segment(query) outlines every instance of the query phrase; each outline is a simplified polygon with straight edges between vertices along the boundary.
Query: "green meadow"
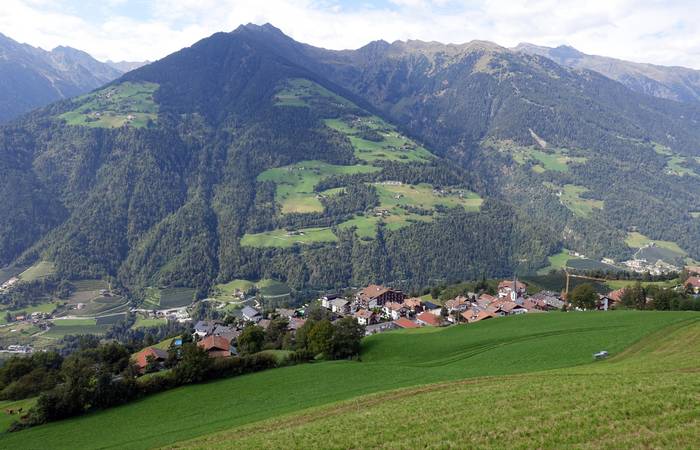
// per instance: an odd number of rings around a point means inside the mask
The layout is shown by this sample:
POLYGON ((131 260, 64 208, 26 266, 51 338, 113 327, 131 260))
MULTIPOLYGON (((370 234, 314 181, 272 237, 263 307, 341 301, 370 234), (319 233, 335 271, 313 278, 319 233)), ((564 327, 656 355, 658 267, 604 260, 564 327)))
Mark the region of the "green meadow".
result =
POLYGON ((610 360, 576 367, 524 374, 463 380, 373 394, 319 408, 314 408, 184 442, 175 448, 274 448, 465 448, 695 448, 700 440, 700 414, 697 409, 697 394, 700 389, 700 322, 668 327, 663 335, 656 334, 642 340, 610 360), (375 433, 375 424, 384 422, 390 416, 392 424, 375 433), (455 426, 455 417, 468 417, 455 426))
POLYGON ((354 149, 356 158, 372 163, 376 161, 419 162, 428 162, 433 158, 432 154, 426 149, 400 133, 393 127, 375 116, 369 116, 343 120, 339 119, 328 119, 324 121, 327 126, 346 135, 349 139, 354 149), (369 140, 361 136, 361 129, 371 129, 378 135, 381 140, 369 140))
POLYGON ((267 232, 252 234, 245 234, 241 240, 241 246, 260 247, 273 247, 288 248, 298 244, 324 243, 337 241, 337 237, 330 228, 305 228, 291 232, 279 229, 267 232))
POLYGON ((338 104, 348 107, 355 106, 353 103, 335 94, 318 84, 306 79, 299 78, 287 80, 281 87, 275 97, 275 106, 309 107, 313 105, 314 101, 320 97, 325 100, 329 99, 338 104))
MULTIPOLYGON (((698 325, 698 313, 621 311, 605 313, 556 313, 520 316, 440 329, 423 329, 391 332, 364 338, 361 361, 333 361, 294 366, 172 390, 123 406, 69 420, 49 424, 0 437, 0 448, 45 448, 47 441, 55 449, 96 447, 147 448, 172 445, 177 442, 231 430, 224 442, 219 434, 208 439, 186 442, 183 446, 234 445, 233 440, 240 440, 241 446, 255 447, 263 436, 257 433, 237 433, 235 428, 266 420, 279 420, 282 425, 290 415, 337 402, 357 398, 357 406, 367 399, 358 397, 371 394, 376 398, 388 394, 387 406, 396 400, 389 391, 412 387, 406 395, 410 397, 430 389, 432 384, 473 380, 487 383, 494 395, 504 396, 512 389, 507 382, 515 376, 531 373, 518 392, 528 391, 532 397, 532 408, 538 407, 539 401, 550 388, 549 375, 555 385, 557 369, 592 370, 605 363, 593 363, 592 353, 606 349, 615 358, 623 358, 625 350, 645 337, 673 325, 698 325)), ((616 382, 617 375, 605 376, 597 374, 587 382, 590 390, 602 389, 616 382)), ((451 404, 451 420, 457 410, 460 417, 480 417, 479 409, 470 410, 461 402, 451 404)), ((300 436, 287 442, 285 446, 304 447, 300 436)), ((435 408, 432 426, 441 423, 440 408, 435 408)), ((364 441, 347 441, 338 445, 342 447, 356 446, 364 441)), ((268 432, 285 433, 290 427, 285 425, 276 430, 267 427, 268 432)), ((493 412, 487 397, 482 397, 486 410, 493 412)), ((560 419, 564 411, 552 410, 551 415, 560 419)), ((431 415, 431 402, 421 404, 431 415)), ((363 427, 377 422, 366 421, 355 426, 363 427)), ((438 394, 434 402, 449 401, 438 394)), ((419 421, 417 429, 427 429, 419 421)), ((529 428, 535 436, 539 430, 529 428)))
POLYGON ((582 194, 590 190, 582 186, 571 184, 566 184, 562 187, 549 182, 542 182, 547 187, 556 191, 562 204, 568 208, 573 214, 579 217, 586 218, 590 216, 594 210, 601 209, 605 206, 603 201, 581 197, 582 194))
POLYGON ((137 128, 145 127, 149 121, 157 121, 158 111, 158 106, 155 102, 153 96, 159 86, 154 83, 141 82, 139 83, 125 82, 117 85, 113 85, 77 98, 73 102, 80 105, 73 110, 62 114, 58 117, 64 120, 70 125, 106 128, 114 128, 128 125, 137 128))
POLYGON ((293 165, 270 169, 266 170, 257 177, 257 181, 273 181, 276 185, 275 201, 281 206, 282 213, 300 213, 319 212, 323 211, 323 207, 317 197, 318 195, 313 188, 324 178, 335 175, 378 172, 379 168, 367 165, 356 165, 348 166, 334 165, 319 161, 303 161, 293 165))
POLYGON ((55 273, 55 268, 53 263, 48 261, 39 261, 19 274, 18 277, 20 280, 27 282, 35 281, 46 277, 55 273))

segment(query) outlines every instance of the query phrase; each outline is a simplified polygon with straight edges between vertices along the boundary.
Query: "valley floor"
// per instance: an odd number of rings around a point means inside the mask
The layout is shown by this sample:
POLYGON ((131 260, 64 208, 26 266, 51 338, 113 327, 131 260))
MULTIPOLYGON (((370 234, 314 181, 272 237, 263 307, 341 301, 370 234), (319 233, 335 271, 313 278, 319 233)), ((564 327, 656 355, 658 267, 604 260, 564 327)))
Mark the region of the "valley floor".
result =
POLYGON ((622 311, 528 315, 447 328, 398 331, 372 336, 363 341, 362 362, 344 361, 302 365, 176 389, 122 407, 0 436, 0 448, 149 448, 175 445, 179 448, 225 448, 472 447, 653 446, 691 447, 700 440, 697 406, 700 383, 700 317, 697 313, 622 311), (592 353, 605 349, 614 357, 607 361, 592 363, 592 353))

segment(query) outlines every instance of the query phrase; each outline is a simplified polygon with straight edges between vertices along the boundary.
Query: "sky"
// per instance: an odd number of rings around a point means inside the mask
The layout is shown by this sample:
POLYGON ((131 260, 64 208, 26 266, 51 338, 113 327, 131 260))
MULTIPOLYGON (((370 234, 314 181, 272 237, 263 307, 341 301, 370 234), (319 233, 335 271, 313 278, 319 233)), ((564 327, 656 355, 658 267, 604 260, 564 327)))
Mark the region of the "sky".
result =
POLYGON ((245 23, 271 23, 296 40, 318 46, 333 49, 357 48, 373 40, 383 39, 387 41, 414 39, 459 43, 476 39, 492 41, 508 47, 524 42, 550 46, 571 45, 584 52, 635 61, 700 68, 700 0, 350 0, 0 0, 0 32, 18 41, 48 49, 63 44, 83 50, 100 60, 129 61, 155 60, 219 31, 230 31, 245 23))

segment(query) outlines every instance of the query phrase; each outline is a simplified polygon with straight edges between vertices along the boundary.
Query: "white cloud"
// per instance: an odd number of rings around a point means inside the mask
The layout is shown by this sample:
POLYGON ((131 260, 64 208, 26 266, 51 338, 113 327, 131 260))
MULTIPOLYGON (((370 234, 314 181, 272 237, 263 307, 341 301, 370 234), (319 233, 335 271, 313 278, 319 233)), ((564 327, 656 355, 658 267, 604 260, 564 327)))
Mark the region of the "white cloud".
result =
POLYGON ((690 0, 532 0, 387 0, 381 2, 341 0, 156 0, 149 2, 134 0, 111 0, 91 5, 75 0, 3 0, 0 4, 0 32, 18 40, 47 48, 59 45, 68 45, 85 50, 100 59, 130 60, 157 59, 218 31, 229 31, 244 23, 272 23, 297 40, 328 48, 356 48, 372 40, 420 39, 447 42, 463 42, 475 39, 491 40, 507 47, 522 41, 545 45, 570 44, 585 52, 638 61, 682 65, 700 68, 700 30, 694 25, 700 18, 700 3, 690 0))

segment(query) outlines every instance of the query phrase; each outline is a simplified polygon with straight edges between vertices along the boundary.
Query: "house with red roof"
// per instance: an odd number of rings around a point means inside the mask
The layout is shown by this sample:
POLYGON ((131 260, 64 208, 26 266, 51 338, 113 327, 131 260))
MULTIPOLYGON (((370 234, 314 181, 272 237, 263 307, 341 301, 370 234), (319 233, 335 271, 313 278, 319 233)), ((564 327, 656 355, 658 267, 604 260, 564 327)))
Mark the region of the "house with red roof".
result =
POLYGON ((441 317, 433 314, 429 312, 424 312, 419 314, 416 318, 417 322, 424 325, 429 326, 443 326, 443 321, 441 317))
POLYGON ((696 276, 691 276, 685 281, 684 286, 687 290, 694 292, 696 294, 700 292, 700 277, 696 276))
POLYGON ((134 363, 140 372, 144 373, 151 362, 155 364, 157 367, 161 368, 163 363, 168 359, 168 351, 154 347, 148 347, 138 352, 134 357, 134 363))
POLYGON ((393 321, 393 322, 397 327, 402 328, 420 328, 420 324, 414 321, 408 319, 404 317, 398 319, 393 321))
POLYGON ((199 347, 205 350, 210 357, 229 357, 232 353, 232 349, 235 353, 235 348, 232 348, 230 341, 221 336, 210 335, 207 336, 197 343, 199 347))
POLYGON ((469 323, 473 323, 478 322, 484 320, 496 318, 494 314, 486 310, 482 310, 477 312, 473 310, 468 310, 462 313, 462 318, 469 323))

